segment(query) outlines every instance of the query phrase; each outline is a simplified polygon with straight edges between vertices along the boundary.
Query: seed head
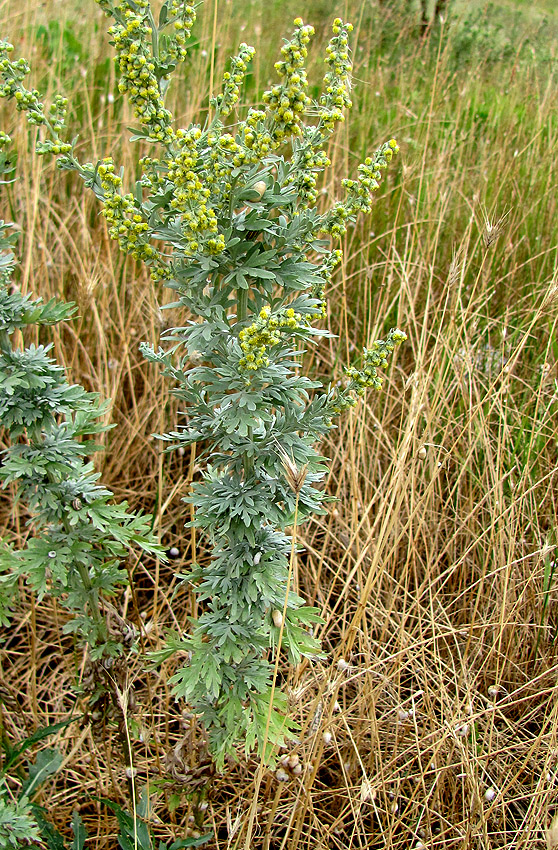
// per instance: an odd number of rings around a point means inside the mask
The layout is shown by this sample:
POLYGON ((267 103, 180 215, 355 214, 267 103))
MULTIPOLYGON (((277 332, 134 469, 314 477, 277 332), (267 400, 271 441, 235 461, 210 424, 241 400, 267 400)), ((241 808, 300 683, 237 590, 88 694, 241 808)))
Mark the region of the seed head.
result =
POLYGON ((510 210, 505 211, 503 215, 498 220, 491 222, 485 207, 481 207, 481 212, 484 224, 482 235, 485 249, 488 249, 492 244, 496 242, 503 229, 504 223, 510 212, 510 210))
POLYGON ((377 794, 376 790, 372 786, 369 780, 365 779, 362 781, 361 788, 360 796, 362 802, 366 802, 374 800, 376 798, 377 794))
POLYGON ((295 462, 282 447, 278 443, 277 448, 285 473, 289 485, 296 495, 301 491, 308 472, 308 465, 306 464, 299 468, 295 462))

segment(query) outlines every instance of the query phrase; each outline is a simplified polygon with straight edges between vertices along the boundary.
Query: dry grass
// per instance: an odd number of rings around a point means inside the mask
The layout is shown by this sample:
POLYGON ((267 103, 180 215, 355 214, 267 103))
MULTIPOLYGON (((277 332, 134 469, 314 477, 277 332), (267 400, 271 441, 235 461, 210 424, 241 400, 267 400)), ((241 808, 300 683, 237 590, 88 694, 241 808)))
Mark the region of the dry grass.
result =
MULTIPOLYGON (((283 784, 267 773, 259 792, 252 848, 544 848, 558 783, 556 601, 550 563, 556 558, 558 221, 554 164, 558 153, 557 81, 551 40, 494 65, 456 53, 459 32, 433 32, 424 44, 412 37, 404 17, 386 10, 380 27, 372 4, 347 3, 357 34, 355 111, 332 151, 335 169, 323 191, 332 198, 337 180, 378 143, 394 133, 403 148, 373 215, 347 238, 345 268, 332 287, 330 315, 340 338, 308 358, 313 374, 334 375, 362 343, 396 322, 410 337, 387 376, 385 389, 347 417, 324 450, 333 461, 328 487, 339 500, 327 515, 302 531, 306 550, 296 575, 302 594, 324 611, 323 641, 328 661, 282 672, 302 731, 295 750, 306 771, 283 784)), ((196 457, 162 456, 152 436, 180 418, 164 380, 138 353, 139 340, 156 341, 163 323, 174 319, 157 306, 170 298, 110 245, 96 203, 77 182, 30 155, 27 129, 4 108, 3 123, 20 150, 19 181, 6 216, 21 224, 21 287, 47 297, 56 293, 79 303, 79 318, 56 334, 56 353, 74 379, 114 400, 106 453, 100 461, 104 480, 121 497, 154 512, 162 540, 181 549, 183 563, 204 556, 184 526, 183 497, 196 470, 196 457)), ((198 729, 169 695, 166 666, 147 676, 131 661, 128 677, 136 697, 127 709, 138 780, 150 786, 153 831, 161 838, 186 836, 186 828, 215 831, 208 848, 244 848, 257 764, 242 758, 223 775, 212 777, 198 729)), ((111 72, 103 22, 92 2, 77 5, 4 2, 5 31, 52 89, 61 71, 76 103, 84 154, 93 158, 110 150, 130 170, 124 105, 107 103, 111 72), (60 36, 67 64, 49 67, 33 33, 48 16, 73 20, 84 54, 74 67, 60 36)), ((84 662, 60 630, 63 615, 52 601, 36 606, 24 591, 19 617, 4 635, 0 655, 6 695, 2 713, 5 730, 15 740, 82 709, 73 692, 84 662)), ((95 848, 116 848, 116 820, 98 798, 106 797, 130 807, 119 743, 110 729, 93 729, 76 722, 56 737, 65 766, 39 796, 60 829, 67 830, 73 808, 79 807, 95 848)), ((180 121, 202 116, 208 85, 239 38, 259 48, 252 95, 267 84, 267 70, 297 5, 286 1, 272 5, 219 1, 202 11, 199 48, 175 102, 180 121), (215 8, 217 50, 212 51, 215 8)), ((185 625, 193 604, 167 566, 142 561, 134 569, 134 593, 118 601, 119 611, 144 624, 145 647, 157 648, 167 627, 185 625)), ((304 10, 322 44, 329 19, 346 8, 312 2, 304 10)), ((25 535, 24 518, 5 496, 0 517, 0 533, 25 535)))

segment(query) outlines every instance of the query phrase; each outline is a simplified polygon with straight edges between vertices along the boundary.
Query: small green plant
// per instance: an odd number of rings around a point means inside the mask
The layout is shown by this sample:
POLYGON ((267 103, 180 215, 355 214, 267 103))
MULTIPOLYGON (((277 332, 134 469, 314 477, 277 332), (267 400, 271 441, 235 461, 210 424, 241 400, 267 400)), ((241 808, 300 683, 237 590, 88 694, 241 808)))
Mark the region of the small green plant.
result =
MULTIPOLYGON (((61 835, 46 818, 44 808, 32 801, 40 785, 59 770, 62 762, 62 755, 56 749, 42 749, 37 755, 34 761, 23 765, 22 758, 33 746, 69 725, 73 721, 69 719, 50 726, 41 728, 23 741, 12 742, 0 721, 1 748, 3 756, 0 774, 0 850, 31 845, 54 847, 62 849, 66 846, 61 835)), ((86 837, 79 814, 75 812, 72 821, 74 836, 72 850, 82 850, 84 843, 79 836, 86 837)))
MULTIPOLYGON (((163 555, 150 529, 150 517, 130 512, 126 503, 114 504, 112 493, 98 483, 99 476, 88 457, 99 448, 92 437, 108 428, 101 423, 108 406, 95 395, 67 382, 64 371, 50 355, 52 345, 33 344, 23 347, 16 341, 28 327, 42 328, 71 318, 75 307, 53 300, 46 303, 22 294, 10 283, 15 264, 9 225, 0 223, 0 426, 9 445, 2 455, 0 480, 4 489, 11 488, 14 498, 28 513, 31 533, 24 548, 3 539, 0 549, 0 623, 7 624, 18 577, 22 576, 41 599, 46 593, 58 597, 72 615, 63 630, 74 633, 86 644, 92 661, 117 655, 133 642, 134 631, 122 621, 120 630, 114 628, 115 618, 107 618, 107 598, 128 582, 128 575, 121 565, 132 547, 163 555)), ((0 169, 6 177, 11 174, 5 151, 1 153, 0 169)), ((5 133, 0 141, 6 146, 5 133)))
POLYGON ((369 212, 383 172, 399 146, 392 138, 358 167, 358 178, 343 180, 344 198, 323 212, 317 205, 319 176, 330 164, 324 147, 351 104, 350 25, 336 18, 326 54, 326 70, 321 97, 315 102, 308 97, 305 61, 313 29, 298 19, 276 65, 279 81, 242 118, 234 113, 254 49, 243 43, 225 75, 221 92, 211 99, 206 123, 176 130, 164 99, 173 71, 182 59, 195 15, 193 6, 179 0, 165 0, 156 23, 148 0, 98 1, 114 22, 110 29, 120 75, 119 89, 129 96, 139 125, 130 140, 153 145, 154 153, 139 160, 140 174, 126 192, 124 176, 110 156, 95 164, 78 162, 73 141, 64 140, 65 99, 57 97, 46 111, 38 93, 23 86, 28 64, 10 59, 11 44, 0 43, 1 96, 13 98, 30 122, 46 129, 37 142, 37 152, 56 154, 59 168, 77 171, 101 201, 110 234, 127 253, 147 264, 155 281, 162 280, 178 294, 173 306, 187 310, 187 323, 162 335, 167 348, 142 347, 146 358, 163 366, 188 414, 188 424, 163 436, 173 447, 199 444, 208 464, 187 500, 212 550, 208 565, 194 564, 183 578, 194 589, 204 609, 188 635, 173 634, 154 660, 187 656, 171 679, 176 696, 185 700, 202 719, 218 766, 242 739, 248 752, 255 746, 266 759, 291 731, 285 695, 276 688, 279 652, 285 648, 292 665, 321 652, 309 629, 321 618, 291 589, 297 525, 323 510, 324 494, 318 487, 327 468, 315 445, 334 425, 335 416, 355 405, 368 387, 381 388, 380 371, 404 334, 395 328, 364 351, 361 366, 348 368, 340 385, 326 389, 300 372, 304 349, 330 333, 318 324, 327 317, 326 288, 343 254, 331 245, 361 213, 369 212))
POLYGON ((24 795, 15 800, 11 799, 5 783, 1 781, 0 786, 0 850, 7 850, 7 848, 15 848, 23 846, 24 842, 39 842, 41 838, 40 829, 33 815, 28 798, 24 795))
MULTIPOLYGON (((139 799, 134 813, 126 812, 120 805, 104 799, 105 804, 115 813, 119 826, 119 832, 118 839, 121 850, 153 850, 152 837, 146 821, 149 810, 149 797, 145 788, 139 799)), ((202 836, 179 839, 169 844, 159 841, 156 846, 158 850, 183 850, 183 848, 195 848, 206 844, 213 835, 207 834, 202 836)))

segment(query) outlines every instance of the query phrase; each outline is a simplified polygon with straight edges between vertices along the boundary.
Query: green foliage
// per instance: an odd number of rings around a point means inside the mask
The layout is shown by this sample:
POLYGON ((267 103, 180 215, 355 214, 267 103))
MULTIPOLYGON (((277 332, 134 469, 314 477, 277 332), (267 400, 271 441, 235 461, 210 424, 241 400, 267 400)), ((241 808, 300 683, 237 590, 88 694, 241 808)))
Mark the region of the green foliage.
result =
MULTIPOLYGON (((66 727, 72 720, 67 720, 38 730, 26 739, 16 744, 11 742, 5 730, 1 730, 1 743, 5 758, 3 768, 0 774, 0 850, 36 844, 45 845, 51 850, 65 850, 65 845, 62 835, 46 820, 44 808, 31 801, 39 786, 58 771, 62 762, 62 757, 56 749, 46 749, 39 751, 34 762, 29 762, 26 770, 21 764, 21 756, 38 742, 66 727), (17 793, 12 789, 18 788, 17 793)), ((72 826, 74 833, 74 841, 71 850, 83 850, 85 833, 80 817, 76 812, 73 817, 72 826)))
POLYGON ((41 838, 41 833, 27 798, 23 796, 15 802, 9 799, 7 788, 1 784, 0 789, 0 846, 1 850, 20 847, 25 843, 32 841, 39 842, 41 838))
POLYGON ((511 62, 532 63, 534 51, 540 65, 548 61, 553 54, 552 46, 553 38, 552 28, 548 26, 549 21, 542 17, 538 25, 529 24, 524 10, 510 6, 499 6, 491 1, 475 7, 469 8, 461 15, 456 14, 454 19, 450 18, 451 31, 449 35, 452 65, 461 68, 464 62, 481 62, 484 66, 495 65, 504 65, 511 62))
MULTIPOLYGON (((144 818, 148 815, 149 799, 145 788, 138 803, 135 814, 130 814, 117 804, 107 800, 103 801, 116 815, 119 826, 118 844, 121 850, 153 850, 152 838, 144 818)), ((160 841, 157 845, 157 850, 181 850, 185 848, 202 846, 212 837, 211 833, 197 838, 179 839, 169 844, 160 841)))
MULTIPOLYGON (((175 65, 183 59, 195 11, 187 3, 165 0, 157 24, 147 0, 98 1, 115 23, 110 29, 121 75, 119 89, 129 96, 139 125, 131 139, 151 143, 156 151, 140 160, 140 173, 126 192, 124 174, 109 157, 96 164, 81 164, 75 156, 75 142, 63 138, 64 103, 57 99, 47 115, 37 93, 22 86, 27 64, 10 60, 11 45, 0 45, 1 93, 27 112, 28 120, 48 131, 38 142, 38 152, 57 154, 59 167, 76 170, 101 201, 110 234, 125 252, 148 264, 153 280, 162 280, 178 294, 175 304, 195 318, 165 333, 159 350, 144 344, 142 352, 176 384, 175 392, 188 414, 188 424, 162 437, 176 448, 201 442, 209 462, 186 500, 195 507, 195 523, 213 550, 208 566, 193 565, 184 578, 205 605, 188 636, 172 636, 156 660, 186 651, 188 660, 171 678, 176 696, 185 699, 204 722, 219 767, 242 739, 247 752, 256 746, 265 759, 292 731, 284 695, 274 688, 274 654, 286 649, 292 664, 321 653, 309 629, 320 618, 291 588, 291 572, 296 546, 287 530, 323 511, 324 493, 318 488, 328 468, 315 446, 333 426, 333 417, 354 404, 367 386, 381 387, 378 370, 404 334, 395 329, 364 352, 362 369, 348 368, 343 384, 326 389, 300 373, 304 348, 330 333, 315 324, 327 316, 325 291, 342 253, 330 245, 363 212, 369 212, 383 173, 398 147, 392 138, 359 166, 357 178, 343 181, 344 198, 324 212, 317 208, 318 180, 330 163, 324 147, 351 104, 350 25, 336 18, 326 54, 326 71, 321 94, 314 101, 308 94, 305 61, 313 29, 298 18, 275 66, 279 80, 263 97, 264 109, 253 107, 230 128, 226 123, 235 106, 254 51, 244 43, 232 61, 205 125, 175 129, 164 99, 175 65)), ((62 546, 51 546, 64 577, 80 553, 62 546)), ((113 589, 121 579, 106 563, 93 590, 113 589)), ((57 491, 47 505, 51 513, 62 495, 57 491)), ((47 579, 30 569, 41 591, 47 579)), ((45 548, 32 557, 37 565, 44 558, 45 548)), ((19 480, 14 469, 9 480, 19 480)))
POLYGON ((133 546, 149 552, 163 554, 150 531, 150 518, 129 511, 126 503, 114 504, 111 492, 97 483, 99 476, 88 458, 98 447, 91 438, 107 428, 101 423, 108 405, 99 402, 97 394, 88 393, 80 386, 68 384, 64 370, 50 357, 51 345, 19 347, 14 341, 16 331, 24 331, 30 326, 47 326, 66 320, 75 312, 73 306, 51 300, 47 303, 23 295, 10 285, 15 262, 7 226, 0 224, 0 277, 0 425, 11 445, 3 452, 0 480, 4 489, 11 487, 15 501, 25 505, 33 532, 23 549, 4 539, 0 548, 0 623, 7 624, 19 576, 23 576, 40 598, 46 593, 57 596, 73 615, 64 630, 77 633, 94 658, 119 653, 123 637, 109 634, 104 614, 103 595, 111 595, 129 579, 120 564, 133 546))

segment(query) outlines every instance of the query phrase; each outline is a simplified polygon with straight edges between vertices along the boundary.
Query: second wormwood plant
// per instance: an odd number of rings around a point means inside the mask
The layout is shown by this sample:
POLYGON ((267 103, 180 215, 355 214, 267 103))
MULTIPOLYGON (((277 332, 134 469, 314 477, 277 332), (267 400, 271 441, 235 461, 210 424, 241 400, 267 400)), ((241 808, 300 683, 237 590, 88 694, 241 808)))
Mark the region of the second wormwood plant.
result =
MULTIPOLYGON (((98 395, 68 383, 63 369, 50 356, 51 345, 20 345, 21 333, 30 328, 36 330, 69 319, 74 312, 73 306, 52 300, 46 303, 19 292, 10 281, 15 267, 10 225, 0 222, 0 428, 6 448, 2 454, 0 481, 4 489, 11 488, 15 499, 27 514, 30 533, 23 548, 6 540, 0 541, 0 625, 8 623, 19 576, 42 598, 47 593, 58 598, 71 615, 63 630, 74 633, 87 648, 95 669, 111 669, 113 659, 134 641, 134 629, 120 617, 107 599, 129 580, 122 563, 135 546, 161 556, 161 549, 150 529, 150 517, 131 513, 125 501, 115 505, 111 492, 100 485, 90 455, 99 448, 92 437, 108 428, 101 423, 108 405, 99 402, 98 395)), ((7 183, 12 171, 4 149, 10 138, 0 132, 0 182, 7 183)), ((103 672, 92 677, 103 688, 103 672)))
POLYGON ((344 198, 323 212, 317 206, 319 176, 330 164, 324 147, 350 104, 350 25, 336 19, 326 54, 326 75, 318 102, 308 97, 305 61, 313 29, 298 19, 276 65, 278 81, 242 118, 234 111, 255 50, 242 43, 203 124, 176 129, 164 98, 174 69, 183 58, 194 19, 194 7, 180 0, 165 0, 157 21, 147 0, 97 0, 114 24, 109 28, 120 74, 119 90, 130 98, 139 125, 131 138, 153 149, 139 161, 140 173, 126 192, 123 173, 109 156, 96 164, 78 162, 74 142, 64 139, 65 99, 57 97, 47 112, 37 93, 22 84, 28 68, 24 60, 12 61, 10 43, 0 44, 1 95, 15 100, 30 122, 43 127, 36 150, 57 155, 59 168, 76 170, 101 201, 110 233, 124 251, 149 265, 153 280, 162 280, 177 293, 173 307, 183 307, 187 322, 163 335, 167 348, 142 347, 147 358, 161 364, 187 414, 187 423, 163 437, 175 447, 197 444, 208 462, 188 497, 211 551, 207 563, 193 565, 185 578, 196 592, 202 612, 187 634, 171 635, 156 660, 186 658, 172 677, 175 695, 188 703, 204 723, 218 766, 242 739, 248 752, 255 745, 264 756, 292 732, 284 694, 274 687, 280 650, 285 649, 292 664, 321 652, 309 629, 320 617, 293 591, 291 579, 297 525, 323 509, 324 494, 317 488, 327 469, 315 446, 333 426, 334 417, 355 404, 368 387, 381 387, 380 369, 404 334, 395 328, 364 351, 359 367, 348 368, 341 386, 325 390, 300 372, 304 347, 329 333, 319 325, 327 316, 325 291, 342 254, 330 245, 360 213, 368 213, 383 171, 398 148, 393 138, 359 166, 357 178, 343 180, 344 198))

